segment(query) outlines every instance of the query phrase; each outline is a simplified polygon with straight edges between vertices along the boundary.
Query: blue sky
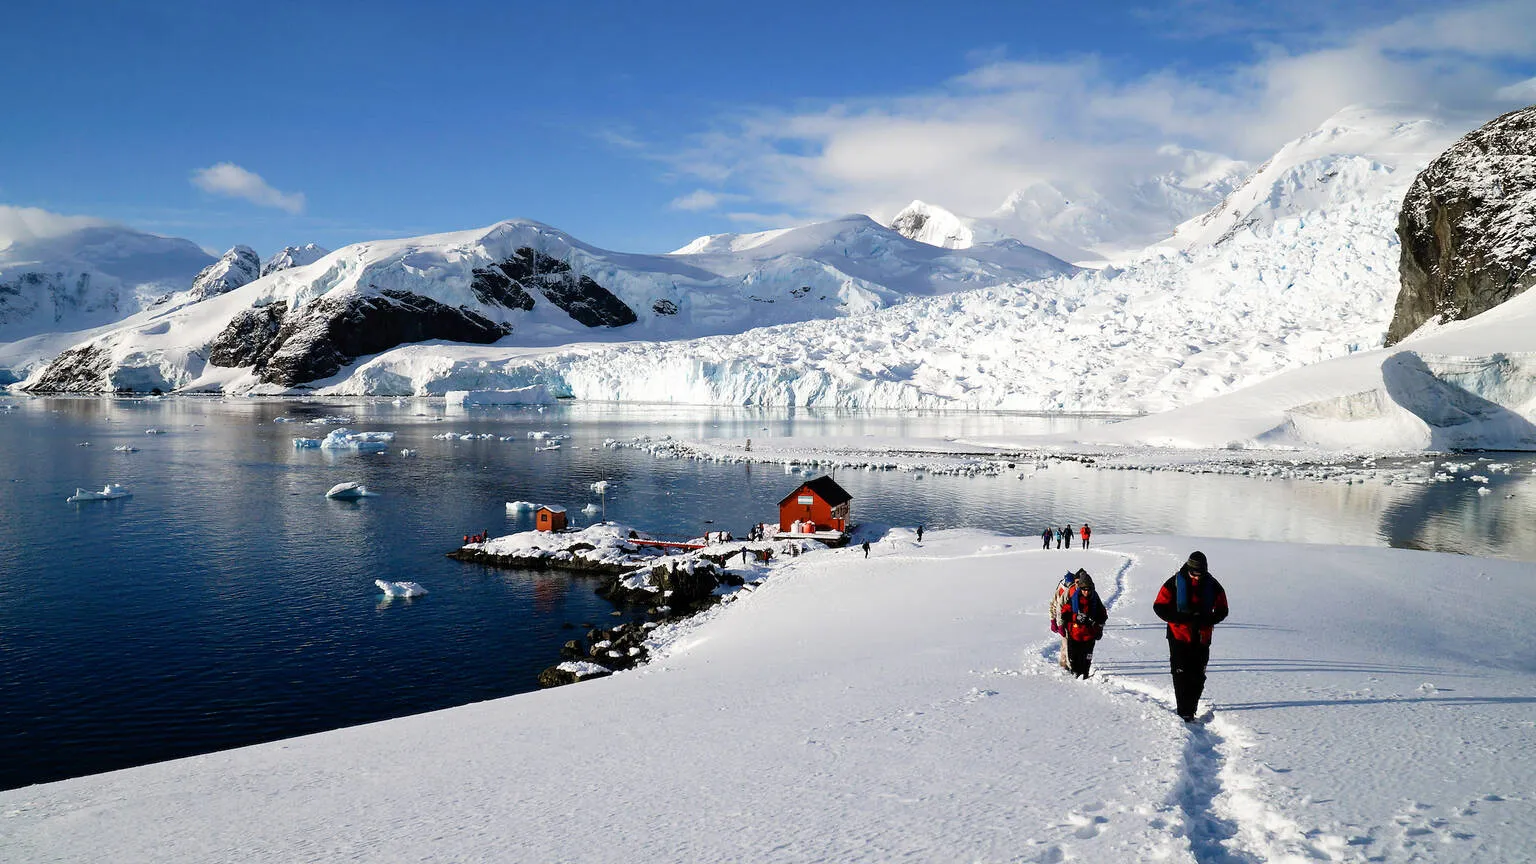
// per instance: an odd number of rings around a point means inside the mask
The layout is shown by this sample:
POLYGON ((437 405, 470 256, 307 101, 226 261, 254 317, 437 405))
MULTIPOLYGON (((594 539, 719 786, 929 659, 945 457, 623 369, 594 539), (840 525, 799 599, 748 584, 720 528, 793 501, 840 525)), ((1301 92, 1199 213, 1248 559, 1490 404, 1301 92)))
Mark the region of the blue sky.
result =
POLYGON ((1281 15, 1214 0, 1133 7, 1100 3, 780 3, 762 6, 712 3, 212 3, 96 4, 10 0, 0 78, 9 84, 0 130, 0 205, 108 219, 220 249, 246 242, 264 256, 289 243, 317 242, 332 248, 362 240, 469 228, 516 216, 544 221, 600 246, 628 251, 667 251, 700 234, 774 227, 846 212, 888 215, 917 196, 968 213, 986 212, 1020 184, 1065 178, 1108 185, 1159 166, 1151 154, 1168 142, 1255 161, 1348 103, 1389 99, 1434 102, 1486 113, 1536 100, 1532 3, 1361 5, 1294 2, 1281 15))

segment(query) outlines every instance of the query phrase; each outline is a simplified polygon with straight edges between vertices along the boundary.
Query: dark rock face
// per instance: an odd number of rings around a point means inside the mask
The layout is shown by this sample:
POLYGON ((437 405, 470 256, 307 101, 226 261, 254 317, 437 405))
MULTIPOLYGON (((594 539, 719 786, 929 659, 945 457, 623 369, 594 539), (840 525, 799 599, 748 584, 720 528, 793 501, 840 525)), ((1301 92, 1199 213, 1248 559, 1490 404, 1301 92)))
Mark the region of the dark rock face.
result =
POLYGON ((434 339, 481 344, 494 342, 511 332, 511 325, 499 324, 464 307, 454 308, 412 292, 383 290, 376 294, 321 298, 293 313, 273 309, 261 317, 262 310, 253 310, 234 319, 211 344, 210 361, 216 365, 254 365, 260 381, 283 386, 293 386, 332 375, 360 356, 382 352, 401 344, 434 339), (269 333, 273 323, 278 325, 275 333, 269 333), (219 360, 247 361, 227 364, 219 360))
POLYGON ((1531 266, 1536 250, 1536 105, 1505 114, 1463 137, 1419 174, 1405 196, 1397 231, 1401 244, 1400 273, 1401 288, 1386 340, 1388 345, 1396 343, 1433 318, 1443 322, 1470 318, 1506 301, 1536 284, 1536 267, 1531 266))
POLYGON ((529 290, 536 290, 577 321, 589 327, 605 326, 612 327, 622 326, 638 320, 635 312, 616 296, 587 276, 572 276, 570 263, 548 256, 527 246, 518 248, 511 258, 490 267, 475 269, 472 289, 481 301, 531 311, 535 302, 529 290))
POLYGON ((661 299, 654 302, 652 306, 652 311, 659 315, 676 315, 679 310, 677 304, 670 300, 666 299, 661 299))
POLYGON ((27 390, 36 393, 67 392, 85 393, 109 390, 108 375, 111 368, 111 358, 107 351, 93 344, 87 344, 64 352, 48 364, 43 373, 27 390))
POLYGON ((262 307, 245 310, 233 318, 210 346, 209 362, 216 366, 235 367, 254 365, 278 334, 287 312, 287 302, 278 301, 262 307))
POLYGON ((499 305, 509 309, 533 310, 535 303, 533 297, 528 294, 519 283, 507 276, 497 264, 487 268, 476 268, 472 271, 473 275, 471 289, 479 301, 488 305, 499 305))

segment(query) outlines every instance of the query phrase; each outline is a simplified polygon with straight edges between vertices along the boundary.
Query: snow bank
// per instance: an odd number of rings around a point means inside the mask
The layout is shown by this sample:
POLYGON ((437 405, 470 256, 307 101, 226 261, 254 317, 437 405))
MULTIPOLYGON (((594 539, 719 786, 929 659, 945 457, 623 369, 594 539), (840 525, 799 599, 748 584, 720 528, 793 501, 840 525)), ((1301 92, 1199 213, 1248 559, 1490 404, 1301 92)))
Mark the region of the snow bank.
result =
POLYGON ((918 548, 904 531, 876 538, 868 561, 856 549, 814 553, 774 565, 768 581, 692 621, 655 630, 649 665, 585 683, 365 726, 1 793, 7 848, 18 861, 229 860, 254 847, 275 859, 366 858, 388 847, 391 859, 518 860, 612 861, 616 836, 632 849, 685 849, 688 860, 801 862, 839 860, 1523 862, 1536 839, 1530 709, 1536 698, 1530 621, 1536 612, 1529 565, 1398 550, 1099 535, 1100 550, 1039 550, 1037 538, 932 531, 918 548), (1163 630, 1149 608, 1159 585, 1192 548, 1202 549, 1230 594, 1233 616, 1216 630, 1203 725, 1187 727, 1173 715, 1163 630), (1112 614, 1089 681, 1073 681, 1057 668, 1045 608, 1060 573, 1081 567, 1092 572, 1112 614), (407 830, 377 814, 403 812, 432 830, 407 830), (572 806, 605 830, 572 831, 572 806), (379 760, 402 740, 413 742, 408 758, 379 760))
POLYGON ((423 586, 413 581, 388 581, 380 579, 375 581, 375 585, 388 597, 395 598, 411 598, 425 596, 428 592, 423 586))

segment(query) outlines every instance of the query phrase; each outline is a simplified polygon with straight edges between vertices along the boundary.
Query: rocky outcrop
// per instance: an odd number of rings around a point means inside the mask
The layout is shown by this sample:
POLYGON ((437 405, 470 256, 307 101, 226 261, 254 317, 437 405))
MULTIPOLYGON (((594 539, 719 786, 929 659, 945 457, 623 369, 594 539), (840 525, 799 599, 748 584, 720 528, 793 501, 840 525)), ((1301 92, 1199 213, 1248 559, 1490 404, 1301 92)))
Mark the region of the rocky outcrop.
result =
POLYGON ((209 362, 215 365, 254 366, 259 381, 289 388, 332 375, 361 356, 378 353, 402 344, 434 339, 481 344, 494 342, 511 332, 511 325, 494 322, 465 307, 450 307, 433 299, 405 291, 379 290, 375 293, 322 297, 290 313, 281 302, 245 312, 233 319, 209 346, 209 362))
POLYGON ((1503 115, 1460 139, 1419 173, 1404 199, 1397 230, 1401 242, 1400 289, 1386 342, 1395 344, 1431 320, 1445 322, 1473 317, 1518 295, 1536 283, 1536 267, 1531 266, 1536 250, 1536 105, 1503 115))
POLYGON ((279 332, 287 311, 287 303, 279 301, 267 305, 242 311, 233 318, 210 347, 209 362, 215 366, 230 367, 250 366, 257 363, 279 332))
POLYGON ((264 277, 273 273, 310 264, 329 254, 329 250, 312 243, 301 246, 288 246, 273 256, 261 266, 260 276, 264 277))
POLYGON ((202 270, 193 281, 189 294, 191 299, 196 302, 227 293, 255 280, 261 276, 261 264, 255 252, 247 246, 237 245, 229 250, 217 261, 202 270))
POLYGON ((109 375, 112 365, 112 358, 106 350, 94 344, 85 344, 65 351, 49 364, 42 374, 27 386, 27 392, 42 393, 72 392, 77 393, 102 392, 111 389, 109 375))
POLYGON ((474 269, 472 287, 478 299, 512 308, 531 310, 534 302, 530 292, 535 290, 586 327, 618 327, 638 321, 636 313, 615 295, 589 277, 573 275, 571 264, 524 246, 518 248, 512 257, 490 267, 474 269))

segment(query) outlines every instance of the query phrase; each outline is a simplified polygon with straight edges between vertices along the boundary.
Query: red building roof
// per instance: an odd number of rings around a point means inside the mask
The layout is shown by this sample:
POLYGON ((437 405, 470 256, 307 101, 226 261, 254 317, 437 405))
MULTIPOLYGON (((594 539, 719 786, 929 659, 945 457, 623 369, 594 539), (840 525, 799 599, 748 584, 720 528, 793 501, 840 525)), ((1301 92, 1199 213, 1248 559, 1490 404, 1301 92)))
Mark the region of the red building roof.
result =
POLYGON ((840 504, 851 501, 853 497, 828 475, 823 475, 802 484, 778 503, 781 508, 790 503, 799 493, 801 489, 807 489, 818 496, 830 506, 835 507, 840 504))

